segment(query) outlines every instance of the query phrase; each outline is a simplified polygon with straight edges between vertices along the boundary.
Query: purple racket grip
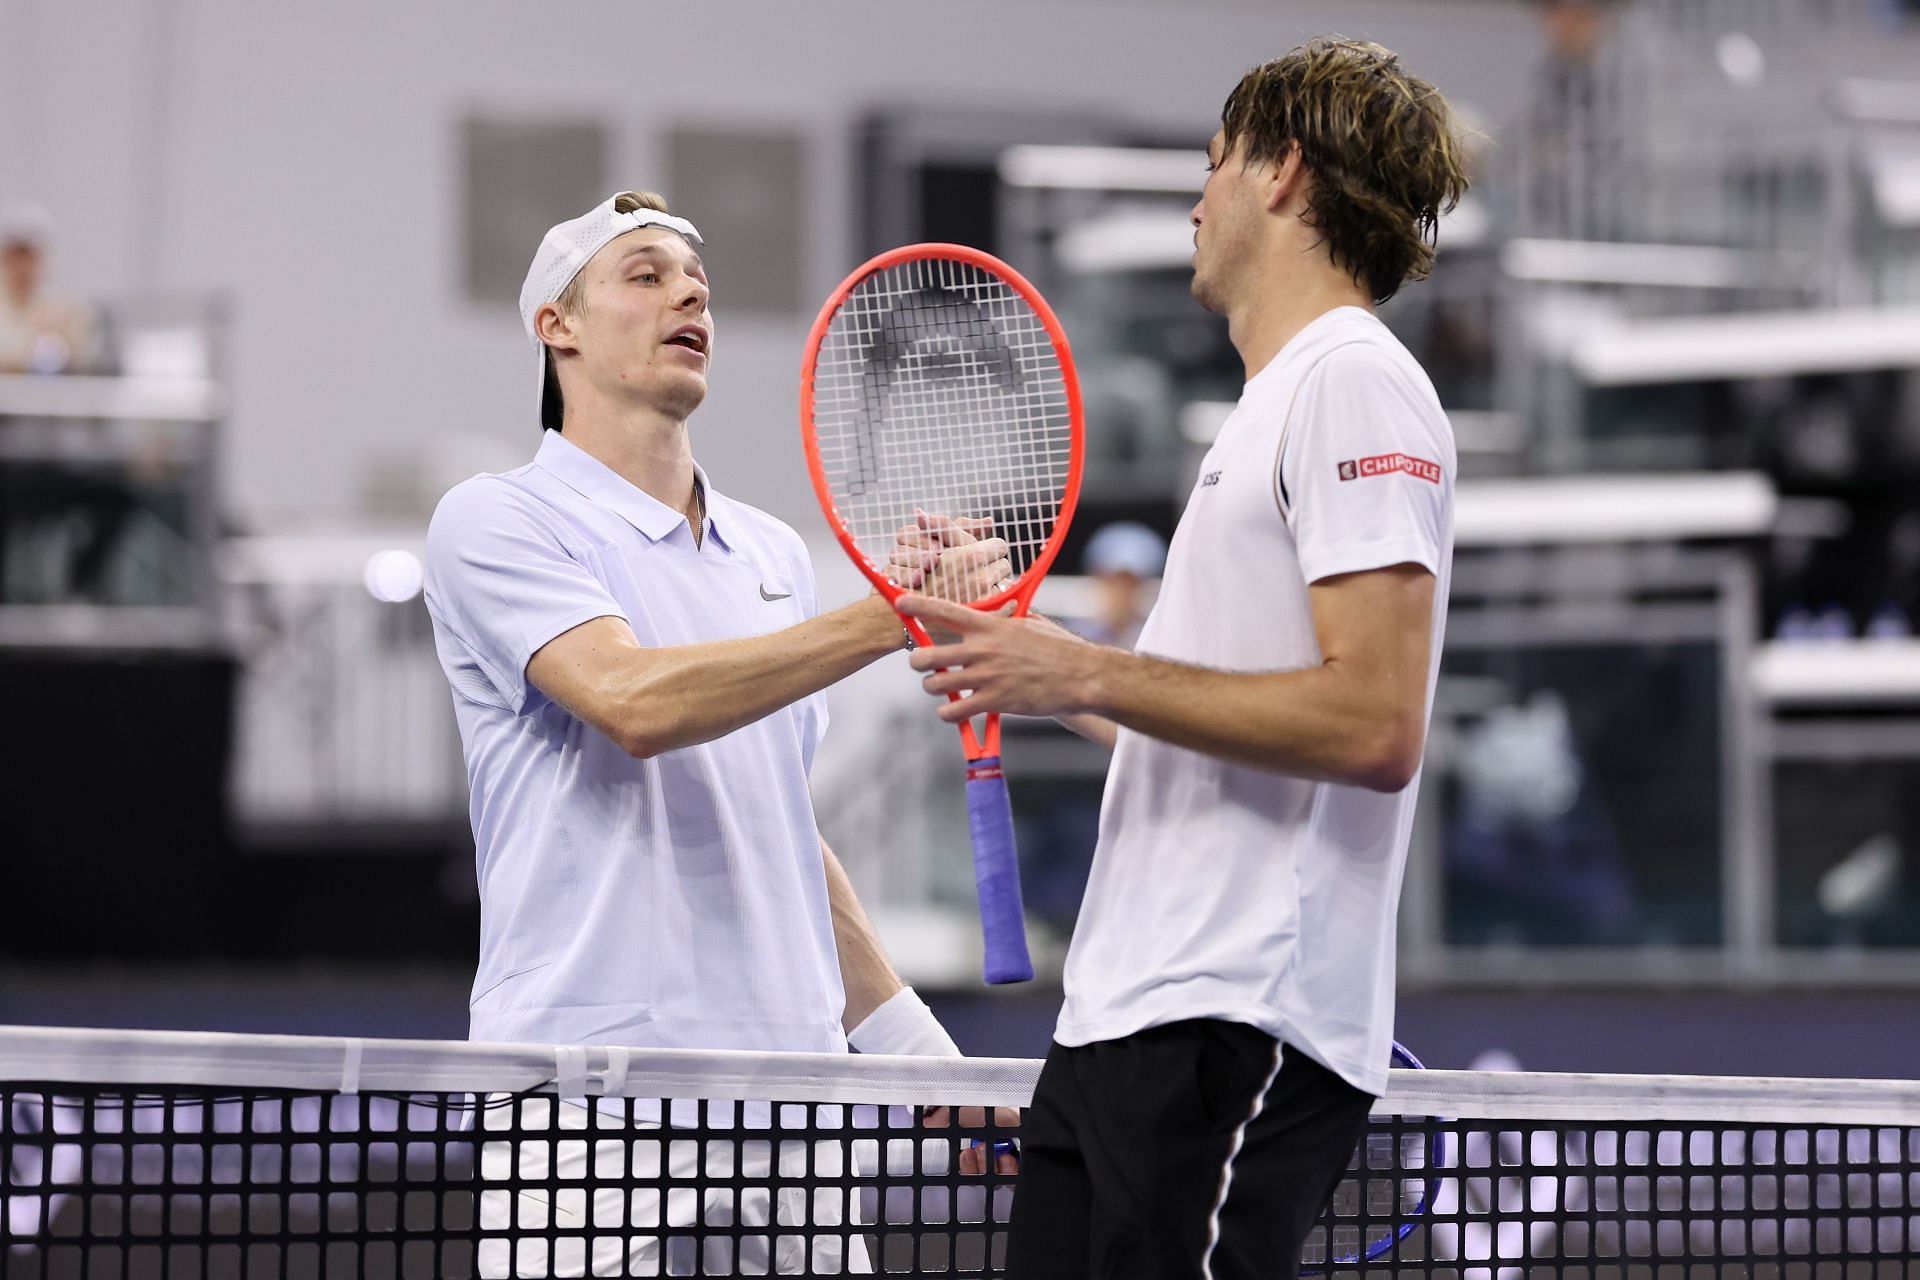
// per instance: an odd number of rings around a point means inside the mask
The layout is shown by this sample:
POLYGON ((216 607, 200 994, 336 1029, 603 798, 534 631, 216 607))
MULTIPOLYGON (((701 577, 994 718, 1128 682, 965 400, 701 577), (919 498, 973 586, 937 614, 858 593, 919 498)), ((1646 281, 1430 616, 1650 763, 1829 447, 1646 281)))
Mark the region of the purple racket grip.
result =
POLYGON ((984 977, 989 985, 1029 981, 1034 975, 1025 937, 1022 899, 1009 795, 997 755, 970 762, 967 772, 967 801, 985 950, 984 977))

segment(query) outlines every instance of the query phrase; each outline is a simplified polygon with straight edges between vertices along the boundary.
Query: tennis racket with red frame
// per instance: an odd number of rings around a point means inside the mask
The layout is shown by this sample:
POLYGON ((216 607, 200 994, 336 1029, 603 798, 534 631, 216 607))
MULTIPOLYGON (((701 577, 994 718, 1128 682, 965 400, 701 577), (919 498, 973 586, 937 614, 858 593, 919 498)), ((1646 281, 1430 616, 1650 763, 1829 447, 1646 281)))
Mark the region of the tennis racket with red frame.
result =
MULTIPOLYGON (((827 300, 809 334, 802 370, 801 420, 811 479, 837 538, 859 568, 891 604, 905 592, 888 569, 902 534, 950 519, 1008 542, 1012 576, 988 595, 955 601, 988 612, 1011 604, 1022 616, 1061 546, 1077 500, 1082 471, 1083 413, 1075 366, 1061 325, 1036 289, 1008 265, 979 250, 951 244, 918 244, 885 252, 854 271, 827 300)), ((967 799, 989 984, 1031 979, 1009 798, 1000 761, 1000 717, 989 713, 979 734, 969 720, 960 726, 967 762, 967 799)), ((921 588, 956 599, 963 589, 937 576, 921 588)), ((916 619, 902 618, 918 645, 933 641, 916 619)))

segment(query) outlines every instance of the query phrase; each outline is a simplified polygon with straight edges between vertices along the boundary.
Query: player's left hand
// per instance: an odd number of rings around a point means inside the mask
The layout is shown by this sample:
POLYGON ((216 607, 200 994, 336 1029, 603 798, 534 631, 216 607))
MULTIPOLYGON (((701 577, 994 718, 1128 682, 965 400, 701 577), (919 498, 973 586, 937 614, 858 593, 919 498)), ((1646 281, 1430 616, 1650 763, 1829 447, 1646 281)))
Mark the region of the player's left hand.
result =
POLYGON ((932 630, 948 633, 955 639, 914 651, 908 658, 915 670, 929 672, 922 684, 929 694, 942 697, 954 691, 972 691, 958 701, 940 704, 937 714, 949 724, 989 712, 1051 717, 1091 709, 1087 692, 1102 650, 1051 622, 1030 617, 1018 618, 982 612, 924 595, 906 594, 895 605, 901 612, 918 618, 932 630))

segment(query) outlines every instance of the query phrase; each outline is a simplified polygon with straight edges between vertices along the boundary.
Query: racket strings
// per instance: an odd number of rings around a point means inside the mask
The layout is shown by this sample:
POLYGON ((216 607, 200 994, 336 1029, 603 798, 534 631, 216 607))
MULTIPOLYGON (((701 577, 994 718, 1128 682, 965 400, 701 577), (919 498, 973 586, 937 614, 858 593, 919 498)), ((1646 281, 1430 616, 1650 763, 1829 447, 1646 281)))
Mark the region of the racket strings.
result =
MULTIPOLYGON (((813 384, 814 431, 825 477, 837 510, 863 558, 884 571, 901 529, 914 528, 922 515, 992 521, 992 535, 1007 540, 1014 583, 1031 568, 1053 535, 1065 500, 1074 446, 1066 372, 1043 319, 1017 290, 978 265, 946 259, 915 259, 874 273, 849 292, 819 345, 813 384)), ((944 595, 980 594, 976 584, 943 578, 930 585, 944 595)))

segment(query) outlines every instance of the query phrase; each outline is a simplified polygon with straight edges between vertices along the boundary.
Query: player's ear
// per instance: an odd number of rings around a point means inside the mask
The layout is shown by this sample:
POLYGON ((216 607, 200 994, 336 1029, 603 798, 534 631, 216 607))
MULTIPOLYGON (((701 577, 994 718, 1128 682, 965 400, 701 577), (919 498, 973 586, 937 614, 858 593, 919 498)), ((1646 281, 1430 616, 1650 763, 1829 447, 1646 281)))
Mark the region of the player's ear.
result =
POLYGON ((1297 143, 1289 143, 1285 152, 1279 160, 1262 165, 1259 177, 1262 187, 1263 204, 1269 212, 1279 213, 1295 195, 1303 195, 1310 177, 1297 143))
POLYGON ((534 327, 536 335, 551 348, 558 350, 577 351, 576 316, 554 303, 546 303, 537 309, 534 318, 534 327))

